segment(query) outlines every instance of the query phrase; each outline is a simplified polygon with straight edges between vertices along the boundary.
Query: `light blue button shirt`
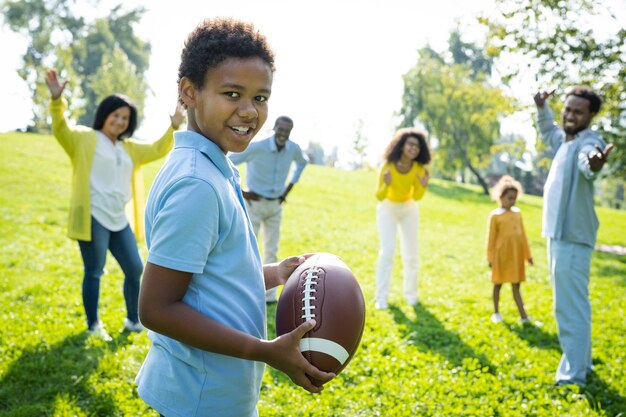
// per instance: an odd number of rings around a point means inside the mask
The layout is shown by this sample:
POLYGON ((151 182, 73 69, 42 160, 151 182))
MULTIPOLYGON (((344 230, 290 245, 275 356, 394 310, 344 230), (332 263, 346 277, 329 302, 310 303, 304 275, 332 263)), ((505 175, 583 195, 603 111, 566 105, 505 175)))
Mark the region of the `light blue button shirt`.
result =
POLYGON ((244 152, 228 154, 235 166, 247 162, 246 181, 248 189, 266 198, 278 198, 283 194, 287 177, 291 167, 292 162, 295 162, 295 169, 289 183, 297 183, 305 167, 308 162, 299 145, 289 140, 285 143, 285 147, 279 151, 276 145, 274 136, 266 139, 251 143, 244 152))
POLYGON ((589 169, 588 154, 595 151, 595 144, 604 149, 607 145, 594 130, 588 129, 578 132, 572 140, 565 142, 565 133, 554 121, 554 114, 547 104, 538 109, 537 121, 541 138, 554 152, 554 158, 544 187, 543 214, 543 236, 555 239, 578 243, 594 247, 599 224, 594 206, 594 180, 598 175, 589 169))
MULTIPOLYGON (((175 146, 153 183, 147 203, 145 220, 149 262, 167 268, 192 273, 192 279, 182 301, 213 320, 258 338, 266 338, 266 316, 261 258, 247 214, 239 186, 239 173, 217 145, 196 132, 175 132, 175 146)), ((154 332, 149 332, 152 346, 137 377, 138 391, 142 399, 162 414, 169 416, 253 416, 257 414, 256 409, 264 367, 261 363, 203 351, 154 332)))

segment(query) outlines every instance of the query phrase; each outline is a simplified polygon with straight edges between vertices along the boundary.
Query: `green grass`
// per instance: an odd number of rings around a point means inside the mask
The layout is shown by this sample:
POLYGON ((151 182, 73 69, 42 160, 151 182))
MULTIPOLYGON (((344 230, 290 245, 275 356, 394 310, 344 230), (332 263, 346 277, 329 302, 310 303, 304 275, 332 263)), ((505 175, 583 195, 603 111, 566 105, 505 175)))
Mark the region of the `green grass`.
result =
MULTIPOLYGON (((540 237, 541 199, 525 195, 520 202, 535 263, 522 290, 528 312, 543 326, 520 327, 508 285, 501 298, 501 311, 506 321, 500 325, 490 324, 491 288, 484 252, 487 215, 496 206, 476 188, 435 179, 420 206, 420 269, 418 306, 412 309, 402 301, 400 263, 397 259, 389 310, 374 310, 373 301, 378 240, 375 223, 374 172, 346 172, 310 165, 285 206, 280 256, 316 251, 337 253, 353 270, 362 286, 368 308, 365 332, 359 350, 345 371, 329 384, 321 395, 312 395, 293 385, 284 375, 268 367, 264 378, 259 405, 260 416, 626 416, 626 306, 626 257, 594 251, 590 290, 593 309, 593 353, 595 369, 586 388, 553 387, 553 374, 560 357, 546 262, 544 239, 540 237)), ((52 137, 24 134, 1 134, 0 143, 0 416, 156 416, 137 396, 133 380, 150 345, 146 334, 119 334, 125 313, 121 287, 123 277, 117 264, 110 259, 101 285, 100 316, 115 339, 111 343, 86 339, 80 291, 82 266, 77 244, 65 237, 70 178, 69 160, 52 137)), ((600 208, 599 244, 625 245, 626 212, 600 208)), ((146 185, 153 178, 162 160, 145 168, 146 185)), ((273 306, 267 311, 270 335, 274 334, 273 306)))

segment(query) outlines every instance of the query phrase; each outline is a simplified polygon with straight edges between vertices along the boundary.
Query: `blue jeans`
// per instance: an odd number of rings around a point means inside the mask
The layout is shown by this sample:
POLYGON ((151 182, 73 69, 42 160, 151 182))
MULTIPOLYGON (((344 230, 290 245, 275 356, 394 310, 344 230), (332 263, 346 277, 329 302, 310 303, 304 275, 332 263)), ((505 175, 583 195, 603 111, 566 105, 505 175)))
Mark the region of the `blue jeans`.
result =
POLYGON ((91 222, 91 241, 78 241, 84 265, 84 274, 82 286, 82 296, 89 329, 98 321, 98 307, 100 280, 106 261, 107 251, 109 249, 119 264, 124 274, 123 292, 127 311, 127 318, 134 322, 138 322, 138 300, 140 284, 140 278, 143 271, 143 264, 138 249, 135 237, 129 225, 120 231, 116 232, 109 231, 92 217, 91 222))

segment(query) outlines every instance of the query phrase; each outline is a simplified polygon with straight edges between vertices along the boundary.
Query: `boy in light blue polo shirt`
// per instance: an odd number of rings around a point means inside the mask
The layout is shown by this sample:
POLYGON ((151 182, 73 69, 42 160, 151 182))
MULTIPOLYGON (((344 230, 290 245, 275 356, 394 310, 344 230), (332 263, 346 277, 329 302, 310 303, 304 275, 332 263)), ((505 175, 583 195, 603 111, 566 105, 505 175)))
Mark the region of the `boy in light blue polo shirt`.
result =
POLYGON ((266 341, 265 289, 283 284, 305 257, 291 257, 279 263, 262 266, 256 242, 244 204, 238 171, 225 155, 230 151, 240 152, 245 149, 266 120, 274 70, 274 56, 265 38, 249 24, 230 19, 216 19, 203 21, 189 36, 183 49, 179 71, 179 97, 187 109, 188 131, 175 134, 175 147, 153 183, 146 209, 146 236, 149 253, 140 293, 139 308, 141 322, 148 328, 152 346, 137 377, 138 394, 151 406, 164 416, 257 416, 256 406, 265 363, 285 372, 296 384, 311 392, 319 392, 322 388, 313 385, 307 375, 325 382, 335 376, 313 367, 300 353, 299 344, 303 335, 314 327, 314 320, 305 323, 283 338, 266 341))

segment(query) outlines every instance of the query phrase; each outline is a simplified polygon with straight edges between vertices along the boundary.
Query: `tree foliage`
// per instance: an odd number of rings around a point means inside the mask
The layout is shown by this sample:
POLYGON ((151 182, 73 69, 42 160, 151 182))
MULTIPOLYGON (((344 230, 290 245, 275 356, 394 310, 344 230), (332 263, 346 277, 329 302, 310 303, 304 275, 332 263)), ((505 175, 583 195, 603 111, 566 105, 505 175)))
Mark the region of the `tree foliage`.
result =
POLYGON ((521 2, 514 0, 497 0, 495 13, 479 20, 489 29, 487 51, 494 57, 505 57, 514 64, 502 68, 504 81, 509 82, 525 76, 530 72, 535 74, 538 89, 557 88, 557 93, 563 93, 568 86, 576 84, 590 85, 600 93, 604 100, 603 110, 596 121, 602 129, 604 138, 618 146, 609 159, 612 163, 620 165, 616 170, 622 178, 626 176, 626 31, 623 21, 619 22, 607 2, 595 2, 587 0, 534 0, 521 2), (598 23, 605 29, 615 27, 613 33, 603 36, 598 29, 598 23))
MULTIPOLYGON (((47 130, 47 103, 49 95, 42 77, 47 67, 55 67, 62 77, 70 82, 66 91, 71 117, 77 119, 79 123, 90 125, 98 103, 104 96, 116 92, 124 93, 132 98, 141 110, 145 98, 147 85, 143 76, 149 65, 150 45, 135 35, 133 27, 141 18, 145 10, 141 7, 124 13, 119 5, 106 17, 98 18, 90 22, 75 13, 75 2, 71 0, 34 0, 24 1, 12 0, 1 3, 5 22, 11 29, 29 39, 18 74, 25 81, 32 94, 33 108, 32 130, 47 130)), ((96 6, 99 0, 92 0, 96 6)))
POLYGON ((467 169, 471 171, 487 195, 488 186, 480 170, 488 165, 491 154, 491 147, 499 136, 500 126, 500 118, 512 110, 512 103, 500 90, 489 85, 485 73, 479 71, 468 61, 461 63, 446 63, 444 59, 430 48, 426 47, 421 50, 417 64, 404 75, 404 90, 402 107, 400 111, 401 127, 423 124, 434 139, 436 151, 434 161, 438 169, 445 175, 453 177, 467 169))

